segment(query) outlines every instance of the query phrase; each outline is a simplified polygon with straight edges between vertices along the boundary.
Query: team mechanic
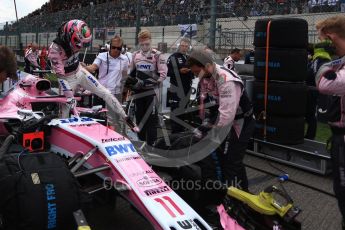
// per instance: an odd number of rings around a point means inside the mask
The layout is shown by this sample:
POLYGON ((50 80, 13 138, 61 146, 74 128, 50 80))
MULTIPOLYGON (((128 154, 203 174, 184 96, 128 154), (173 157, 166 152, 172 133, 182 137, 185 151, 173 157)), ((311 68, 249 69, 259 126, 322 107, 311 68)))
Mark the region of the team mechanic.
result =
MULTIPOLYGON (((124 119, 127 123, 134 131, 138 131, 138 127, 127 117, 119 101, 111 94, 112 93, 99 83, 96 78, 80 65, 79 60, 79 52, 82 47, 90 44, 92 35, 90 29, 84 21, 78 20, 71 20, 62 24, 58 30, 57 38, 54 40, 49 49, 49 53, 48 57, 51 62, 53 71, 57 74, 60 86, 65 96, 71 99, 71 104, 75 104, 73 97, 74 90, 79 86, 97 95, 98 97, 103 98, 108 107, 111 107, 113 111, 116 111, 122 119, 124 119)), ((63 105, 62 112, 62 117, 66 118, 69 116, 70 106, 63 105)))
POLYGON ((345 77, 345 16, 334 16, 318 23, 316 26, 320 37, 325 37, 331 40, 335 48, 336 53, 341 58, 325 64, 320 67, 316 77, 316 85, 319 91, 324 94, 335 95, 339 97, 333 97, 332 103, 328 112, 329 114, 329 122, 332 132, 332 144, 331 151, 334 186, 334 190, 343 219, 342 227, 345 229, 344 219, 345 215, 345 138, 345 77))
POLYGON ((25 50, 25 55, 24 59, 25 63, 24 71, 28 73, 33 73, 31 72, 35 69, 40 69, 40 65, 38 63, 38 58, 39 56, 38 51, 38 47, 36 43, 32 43, 31 47, 25 50))
MULTIPOLYGON (((212 128, 220 129, 231 128, 225 139, 216 152, 220 165, 222 182, 228 185, 236 184, 244 190, 248 190, 248 181, 245 168, 243 162, 244 155, 250 138, 253 134, 255 121, 254 121, 252 105, 244 89, 244 86, 242 81, 235 72, 219 65, 214 62, 209 52, 201 50, 193 51, 188 61, 188 64, 194 74, 200 78, 200 114, 201 118, 204 122, 197 130, 204 134, 212 128), (207 117, 205 113, 205 107, 207 102, 216 105, 210 108, 210 112, 207 117)), ((203 179, 221 179, 215 174, 216 170, 212 159, 205 159, 202 165, 203 179)))
POLYGON ((157 109, 159 98, 159 88, 166 77, 167 73, 167 67, 166 62, 160 52, 155 49, 151 48, 151 33, 147 30, 143 30, 138 34, 138 38, 140 49, 133 53, 133 57, 130 68, 131 70, 130 77, 136 82, 132 88, 135 94, 135 110, 136 122, 140 125, 141 129, 138 135, 139 139, 146 142, 148 145, 152 145, 156 141, 157 137, 158 116, 157 109), (145 124, 139 124, 143 122, 145 124))
MULTIPOLYGON (((190 98, 191 92, 192 83, 194 76, 190 70, 190 69, 186 67, 186 64, 188 56, 187 52, 191 49, 191 44, 190 40, 186 38, 182 38, 179 43, 177 52, 173 53, 167 60, 168 72, 167 74, 170 78, 170 87, 171 95, 170 100, 171 114, 174 115, 179 119, 183 120, 186 116, 185 114, 175 115, 175 113, 178 114, 180 110, 184 110, 186 108, 181 104, 184 98, 190 98)), ((178 133, 184 131, 184 127, 180 125, 172 119, 171 122, 171 127, 172 133, 178 133)))
POLYGON ((242 54, 240 49, 236 48, 231 51, 229 56, 224 59, 224 63, 223 66, 228 69, 231 70, 235 70, 235 62, 239 61, 242 58, 242 54))

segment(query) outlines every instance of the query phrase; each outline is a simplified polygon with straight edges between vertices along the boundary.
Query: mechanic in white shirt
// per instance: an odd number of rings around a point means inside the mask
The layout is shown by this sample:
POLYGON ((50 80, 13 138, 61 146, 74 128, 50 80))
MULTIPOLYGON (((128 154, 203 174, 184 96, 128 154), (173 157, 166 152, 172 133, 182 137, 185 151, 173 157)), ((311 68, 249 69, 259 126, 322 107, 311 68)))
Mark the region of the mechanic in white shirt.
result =
MULTIPOLYGON (((119 36, 114 36, 110 41, 110 46, 108 52, 103 52, 98 54, 92 65, 86 66, 83 64, 89 72, 93 73, 97 70, 99 70, 98 81, 106 88, 117 98, 120 103, 122 103, 122 93, 125 81, 127 77, 128 73, 128 69, 129 63, 128 59, 125 55, 121 54, 123 47, 123 39, 119 36)), ((116 131, 121 132, 122 128, 122 123, 119 116, 117 120, 112 120, 112 114, 116 114, 115 111, 111 111, 111 108, 107 108, 108 110, 108 117, 109 121, 114 127, 116 131)))

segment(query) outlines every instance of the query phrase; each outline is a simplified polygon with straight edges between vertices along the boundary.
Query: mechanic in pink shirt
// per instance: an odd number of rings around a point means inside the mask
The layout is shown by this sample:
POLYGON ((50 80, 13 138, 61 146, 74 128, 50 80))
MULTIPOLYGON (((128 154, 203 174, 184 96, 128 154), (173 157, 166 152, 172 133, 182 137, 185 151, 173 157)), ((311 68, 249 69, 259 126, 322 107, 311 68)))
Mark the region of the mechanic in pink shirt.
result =
MULTIPOLYGON (((192 52, 187 62, 192 72, 199 77, 200 83, 200 116, 204 123, 196 129, 197 133, 202 133, 204 137, 206 133, 212 129, 216 129, 226 131, 226 137, 216 151, 217 156, 220 164, 222 174, 221 182, 229 186, 238 184, 243 190, 248 190, 248 181, 245 168, 243 163, 243 159, 249 140, 253 135, 255 121, 254 121, 252 104, 245 91, 243 82, 235 72, 219 65, 214 62, 210 53, 204 50, 197 50, 192 52), (205 108, 208 108, 209 113, 205 114, 205 108)), ((214 167, 213 161, 211 155, 203 160, 208 163, 202 170, 205 172, 210 172, 213 170, 207 170, 205 167, 214 167)), ((216 178, 213 172, 208 175, 203 175, 203 178, 212 179, 216 178)))
POLYGON ((29 48, 25 50, 24 58, 25 64, 24 71, 28 73, 32 73, 32 70, 35 69, 40 69, 40 65, 38 63, 38 57, 39 53, 37 44, 33 42, 29 48))
POLYGON ((329 122, 332 132, 332 140, 331 151, 334 186, 334 190, 343 219, 343 229, 345 229, 344 219, 345 217, 345 16, 334 16, 319 22, 316 26, 320 37, 329 39, 333 44, 336 53, 340 58, 322 65, 316 75, 316 85, 319 91, 324 94, 333 95, 331 104, 328 110, 329 118, 329 122))
POLYGON ((138 134, 139 139, 146 142, 149 145, 153 145, 157 138, 158 114, 158 109, 160 100, 159 95, 159 90, 166 77, 168 69, 164 56, 158 50, 151 48, 151 33, 147 30, 143 30, 138 34, 138 38, 140 49, 133 53, 132 61, 130 67, 130 77, 132 81, 136 82, 132 89, 135 93, 134 97, 136 98, 135 103, 135 110, 136 122, 142 127, 140 132, 138 134))

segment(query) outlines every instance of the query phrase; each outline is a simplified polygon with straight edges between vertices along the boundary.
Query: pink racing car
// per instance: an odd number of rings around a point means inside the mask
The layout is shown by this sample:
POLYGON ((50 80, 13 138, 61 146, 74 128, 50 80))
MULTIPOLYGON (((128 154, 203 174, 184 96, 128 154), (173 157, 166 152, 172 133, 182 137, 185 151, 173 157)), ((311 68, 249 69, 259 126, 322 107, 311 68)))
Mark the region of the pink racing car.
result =
MULTIPOLYGON (((29 150, 37 151, 49 148, 50 151, 68 157, 72 172, 78 177, 90 174, 95 174, 103 180, 105 188, 114 188, 140 212, 152 225, 156 229, 212 229, 205 221, 159 177, 143 159, 132 142, 127 138, 99 123, 97 119, 75 115, 67 119, 57 119, 59 103, 68 103, 67 99, 63 96, 47 94, 52 86, 48 80, 24 73, 20 73, 20 79, 0 100, 0 135, 4 137, 11 133, 16 132, 16 127, 20 126, 34 127, 35 131, 30 133, 22 133, 20 141, 29 150)), ((76 109, 80 112, 92 112, 92 109, 76 109)))

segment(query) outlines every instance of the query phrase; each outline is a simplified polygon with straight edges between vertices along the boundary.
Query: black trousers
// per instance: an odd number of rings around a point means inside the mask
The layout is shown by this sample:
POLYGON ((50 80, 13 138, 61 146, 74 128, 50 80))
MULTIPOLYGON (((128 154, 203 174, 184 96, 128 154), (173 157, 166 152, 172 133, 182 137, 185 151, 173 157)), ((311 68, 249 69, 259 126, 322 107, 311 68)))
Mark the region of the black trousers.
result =
POLYGON ((227 187, 234 186, 246 191, 248 191, 248 180, 246 170, 243 161, 249 141, 253 134, 255 127, 255 120, 251 117, 245 118, 245 119, 245 121, 239 138, 232 127, 231 131, 226 139, 216 151, 198 163, 201 168, 202 174, 202 179, 205 183, 209 183, 210 180, 219 181, 227 186, 224 186, 220 190, 218 185, 216 185, 215 189, 207 189, 203 192, 204 200, 206 203, 219 203, 224 197, 227 187))
POLYGON ((223 180, 226 185, 230 186, 234 186, 247 191, 248 189, 248 180, 245 168, 243 161, 249 141, 253 134, 255 127, 255 119, 251 118, 246 118, 240 136, 238 137, 234 129, 231 129, 229 138, 221 145, 217 152, 219 156, 220 163, 222 171, 223 180), (227 143, 228 141, 228 148, 226 148, 227 143))
POLYGON ((345 148, 344 135, 333 135, 332 140, 331 156, 332 160, 333 180, 333 185, 335 194, 338 200, 339 209, 340 209, 343 219, 345 219, 345 148))
POLYGON ((147 96, 135 99, 135 113, 136 121, 137 125, 141 125, 140 124, 145 117, 145 113, 149 113, 149 115, 145 121, 143 126, 138 134, 138 136, 141 141, 145 141, 147 144, 152 146, 153 144, 157 139, 158 117, 157 113, 154 103, 152 105, 152 102, 154 102, 156 95, 149 95, 147 96))
POLYGON ((316 110, 317 106, 318 92, 313 90, 308 90, 307 94, 307 98, 306 111, 305 117, 307 125, 307 129, 306 133, 305 138, 313 140, 315 139, 317 128, 317 117, 316 110))

